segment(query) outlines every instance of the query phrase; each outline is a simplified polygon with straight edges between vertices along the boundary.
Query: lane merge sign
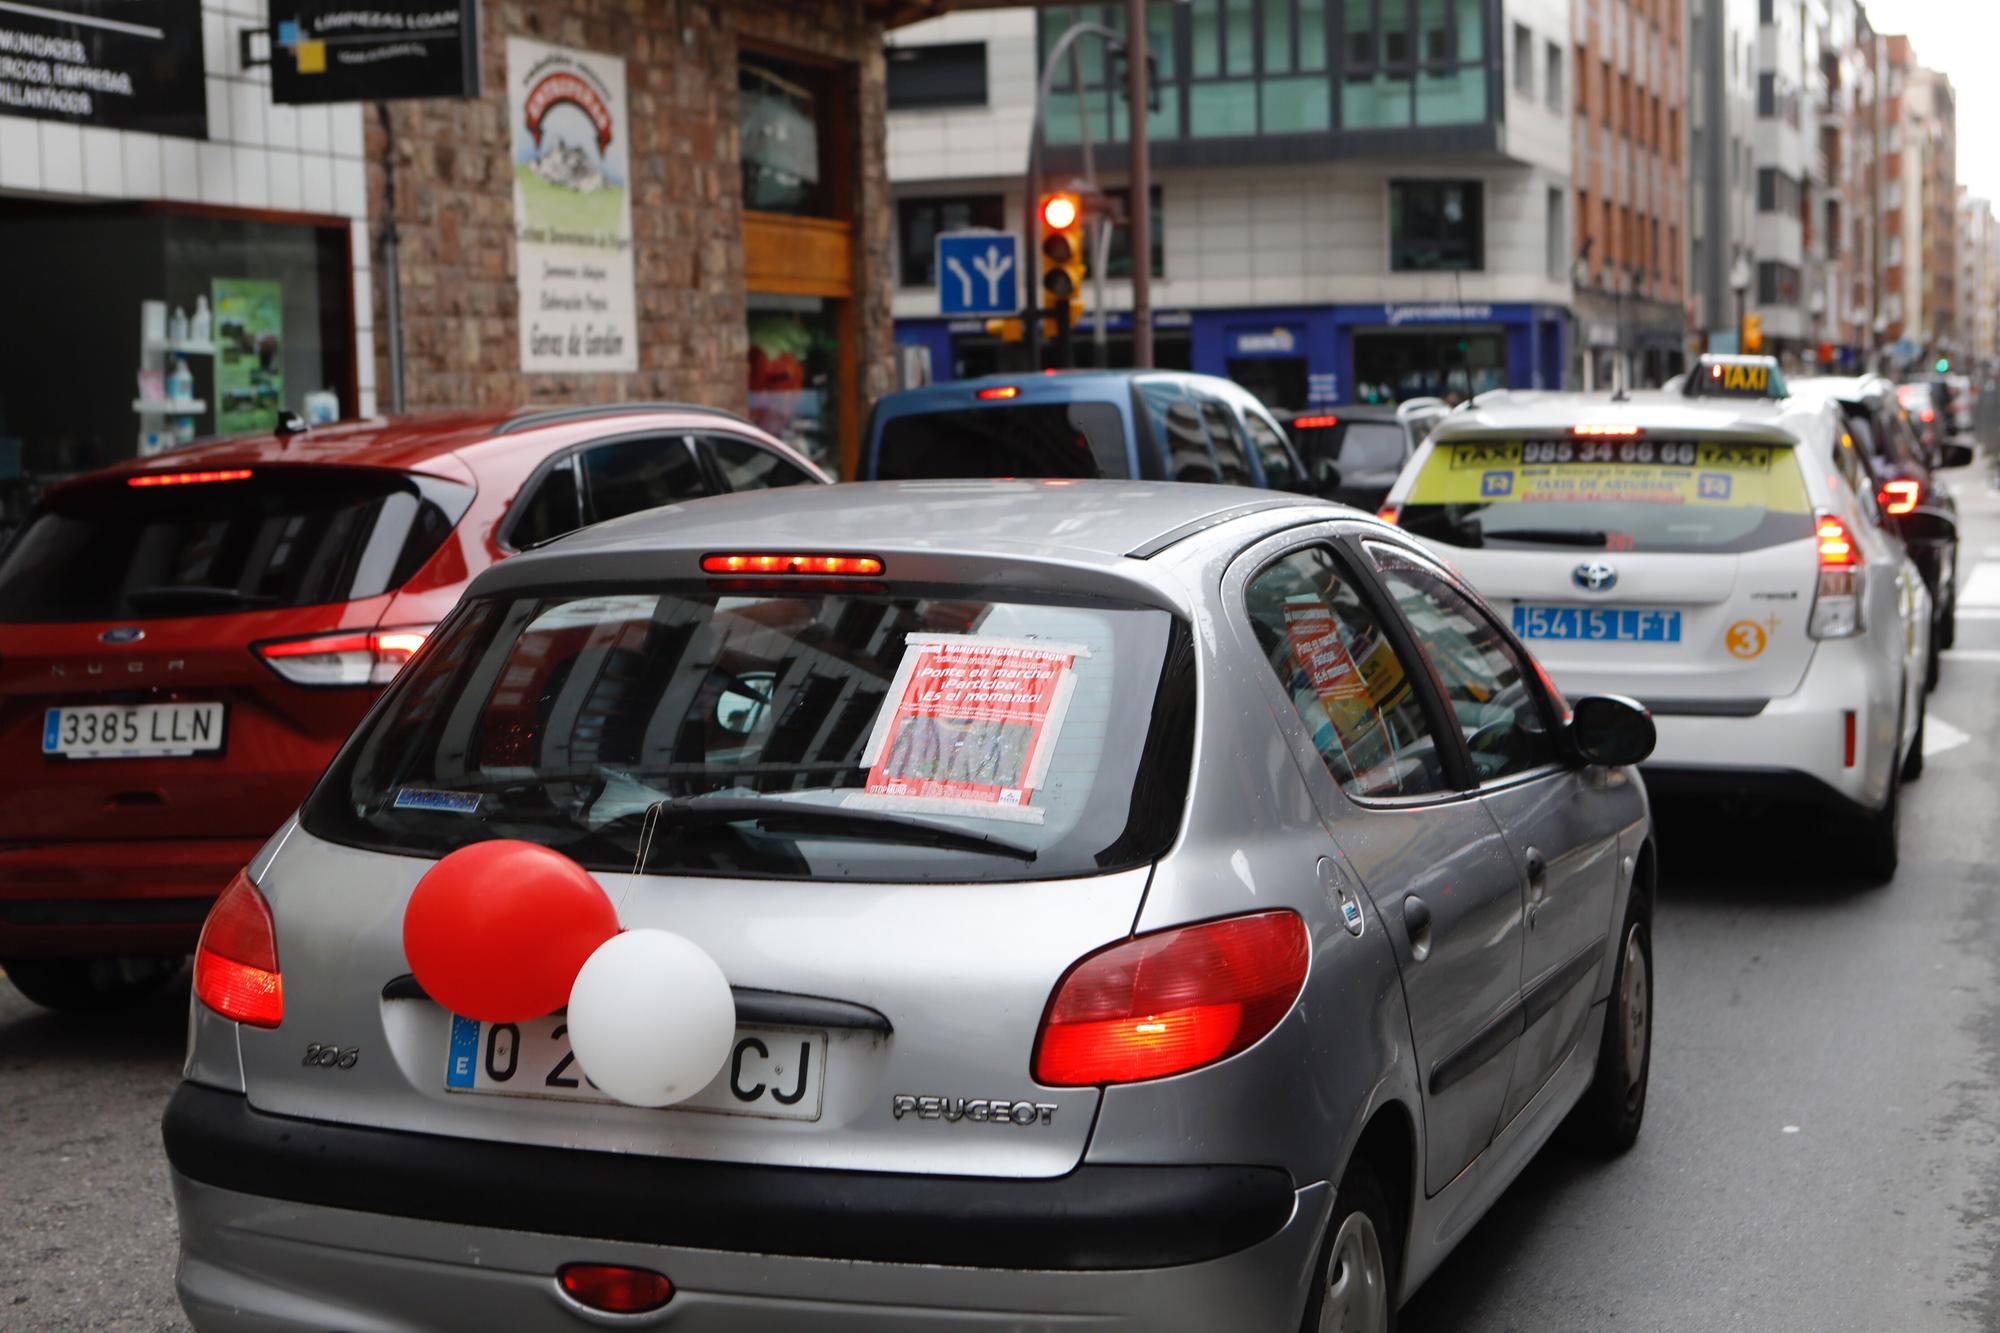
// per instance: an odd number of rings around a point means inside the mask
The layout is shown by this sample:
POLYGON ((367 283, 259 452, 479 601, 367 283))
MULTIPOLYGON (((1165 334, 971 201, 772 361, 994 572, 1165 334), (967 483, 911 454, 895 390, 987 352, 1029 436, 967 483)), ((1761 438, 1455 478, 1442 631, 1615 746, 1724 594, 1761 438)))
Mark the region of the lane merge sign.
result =
POLYGON ((936 269, 941 316, 1013 316, 1020 312, 1019 279, 1020 268, 1017 239, 1012 233, 980 230, 939 233, 936 242, 936 269))

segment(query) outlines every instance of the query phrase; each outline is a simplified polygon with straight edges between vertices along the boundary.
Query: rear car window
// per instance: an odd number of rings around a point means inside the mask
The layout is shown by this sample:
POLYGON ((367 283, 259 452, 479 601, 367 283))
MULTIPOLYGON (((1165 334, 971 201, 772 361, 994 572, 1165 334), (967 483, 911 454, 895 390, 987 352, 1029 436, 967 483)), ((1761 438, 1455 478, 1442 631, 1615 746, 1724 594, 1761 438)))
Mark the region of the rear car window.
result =
POLYGON ((62 622, 217 614, 333 603, 375 596, 401 586, 438 550, 471 501, 472 488, 435 478, 373 469, 254 469, 246 478, 136 488, 121 478, 55 490, 19 534, 0 563, 0 622, 62 622))
POLYGON ((1141 865, 1163 853, 1178 829, 1191 759, 1194 687, 1191 640, 1186 624, 1155 608, 940 589, 909 593, 772 591, 739 596, 692 584, 634 591, 471 600, 456 611, 341 754, 305 806, 305 825, 318 836, 357 846, 435 856, 483 838, 516 837, 558 848, 592 869, 631 872, 642 861, 647 873, 945 883, 1077 876, 1141 865))
POLYGON ((1398 522, 1414 535, 1456 547, 1555 546, 1636 552, 1738 553, 1811 537, 1814 521, 1794 449, 1760 442, 1653 439, 1611 440, 1560 439, 1441 442, 1434 447, 1406 498, 1398 522))
POLYGON ((992 406, 899 414, 885 420, 881 430, 874 476, 882 480, 1009 477, 1129 478, 1124 420, 1116 407, 1104 402, 1017 404, 996 401, 992 406))

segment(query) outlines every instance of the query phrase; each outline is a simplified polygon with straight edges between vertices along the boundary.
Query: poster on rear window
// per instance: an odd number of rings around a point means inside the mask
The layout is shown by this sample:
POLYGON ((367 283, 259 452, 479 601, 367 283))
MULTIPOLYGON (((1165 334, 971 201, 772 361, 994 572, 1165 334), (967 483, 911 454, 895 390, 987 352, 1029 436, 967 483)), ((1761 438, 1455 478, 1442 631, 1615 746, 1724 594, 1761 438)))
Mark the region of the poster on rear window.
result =
POLYGON ((1076 664, 1090 653, 1080 645, 957 635, 912 634, 861 762, 869 769, 864 791, 849 797, 845 804, 1039 823, 1044 815, 1031 801, 1045 779, 1074 686, 1076 664))

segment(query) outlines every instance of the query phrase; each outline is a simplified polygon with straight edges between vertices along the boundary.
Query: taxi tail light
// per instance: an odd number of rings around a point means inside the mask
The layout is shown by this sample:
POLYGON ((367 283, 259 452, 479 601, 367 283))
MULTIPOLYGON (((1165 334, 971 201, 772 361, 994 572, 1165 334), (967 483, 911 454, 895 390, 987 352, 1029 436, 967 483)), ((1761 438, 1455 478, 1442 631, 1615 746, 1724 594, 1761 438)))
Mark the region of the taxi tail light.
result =
POLYGON ((1388 505, 1378 510, 1378 517, 1383 521, 1392 525, 1399 524, 1400 506, 1388 505))
POLYGON ((700 560, 703 571, 710 574, 759 576, 819 575, 873 577, 884 573, 884 563, 877 557, 853 554, 723 553, 706 555, 700 560))
POLYGON ((565 1294, 588 1309, 614 1314, 637 1314, 656 1310, 667 1304, 675 1291, 671 1281, 663 1275, 653 1271, 624 1265, 577 1263, 563 1266, 557 1274, 559 1284, 565 1294))
POLYGON ((1628 438, 1640 436, 1643 432, 1641 427, 1634 425, 1582 424, 1571 427, 1571 436, 1582 438, 1628 438))
POLYGON ((1082 958, 1058 983, 1042 1020, 1033 1060, 1034 1079, 1048 1086, 1083 1086, 1137 1082, 1186 1072, 1234 1056, 1262 1039, 1287 1015, 1300 993, 1308 971, 1310 946, 1303 920, 1294 911, 1275 910, 1157 932, 1125 940, 1082 958))
POLYGON ((409 626, 369 631, 353 631, 257 644, 254 650, 267 665, 290 683, 313 687, 340 686, 378 686, 388 684, 421 647, 436 626, 409 626))
POLYGON ((240 870, 211 907, 200 935, 194 960, 193 989, 201 1003, 226 1018, 260 1028, 277 1028, 283 1019, 283 994, 272 915, 267 901, 246 873, 240 870))
POLYGON ((1922 482, 1917 479, 1895 479, 1884 483, 1878 496, 1878 501, 1886 513, 1895 516, 1907 515, 1916 509, 1922 500, 1922 482))
POLYGON ((1861 599, 1864 577, 1861 556, 1846 525, 1838 516, 1822 511, 1816 518, 1815 541, 1818 563, 1818 579, 1808 627, 1811 637, 1822 640, 1855 636, 1862 632, 1861 599))

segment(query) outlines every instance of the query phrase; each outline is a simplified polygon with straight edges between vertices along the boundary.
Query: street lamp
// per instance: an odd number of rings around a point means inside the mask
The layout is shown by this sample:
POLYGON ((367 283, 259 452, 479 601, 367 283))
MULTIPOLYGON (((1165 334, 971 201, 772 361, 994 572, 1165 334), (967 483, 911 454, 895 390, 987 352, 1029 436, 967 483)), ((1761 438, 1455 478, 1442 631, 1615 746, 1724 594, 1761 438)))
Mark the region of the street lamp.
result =
POLYGON ((1736 299, 1736 325, 1738 352, 1744 350, 1744 331, 1747 297, 1753 278, 1753 274, 1747 257, 1739 252, 1733 263, 1729 275, 1729 282, 1736 299))

